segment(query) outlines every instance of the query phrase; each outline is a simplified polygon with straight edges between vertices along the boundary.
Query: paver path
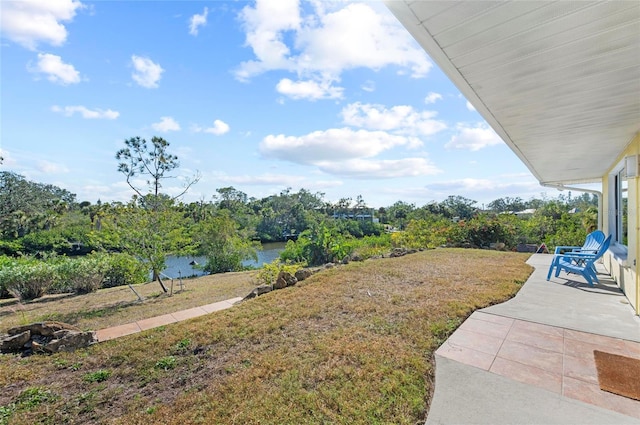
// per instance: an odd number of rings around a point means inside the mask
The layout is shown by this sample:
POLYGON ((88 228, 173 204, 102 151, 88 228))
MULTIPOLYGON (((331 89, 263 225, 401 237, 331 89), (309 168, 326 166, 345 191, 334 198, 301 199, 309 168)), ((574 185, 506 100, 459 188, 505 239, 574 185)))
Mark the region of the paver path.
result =
POLYGON ((230 299, 189 309, 141 320, 96 331, 98 342, 102 342, 165 325, 205 315, 217 311, 223 310, 231 307, 236 303, 243 299, 240 297, 230 299))

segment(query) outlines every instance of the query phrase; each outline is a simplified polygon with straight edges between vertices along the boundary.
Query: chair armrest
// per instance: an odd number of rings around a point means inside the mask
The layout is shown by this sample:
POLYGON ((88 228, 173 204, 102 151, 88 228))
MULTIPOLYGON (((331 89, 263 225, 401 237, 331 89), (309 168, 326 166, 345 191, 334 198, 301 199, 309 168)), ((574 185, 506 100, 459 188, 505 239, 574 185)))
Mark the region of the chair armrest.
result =
POLYGON ((591 253, 587 253, 573 252, 575 253, 556 254, 555 257, 569 259, 575 259, 584 260, 595 259, 597 256, 597 254, 591 253))
POLYGON ((555 254, 561 254, 560 252, 561 250, 566 251, 571 251, 583 248, 580 246, 556 246, 554 253, 555 254))

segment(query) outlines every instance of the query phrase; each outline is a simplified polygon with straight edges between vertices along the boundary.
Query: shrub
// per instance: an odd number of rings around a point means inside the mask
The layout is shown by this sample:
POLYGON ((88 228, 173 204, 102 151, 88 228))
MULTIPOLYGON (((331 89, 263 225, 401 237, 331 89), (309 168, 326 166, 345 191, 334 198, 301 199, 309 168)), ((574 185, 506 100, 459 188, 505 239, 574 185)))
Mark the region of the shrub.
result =
POLYGON ((394 245, 403 247, 416 249, 427 248, 435 248, 447 242, 446 235, 452 225, 450 221, 443 219, 438 220, 428 219, 430 220, 422 219, 418 220, 411 220, 407 226, 404 232, 393 234, 393 239, 394 245))
POLYGON ((0 286, 3 286, 11 295, 22 300, 29 300, 41 297, 55 284, 57 274, 54 266, 44 262, 28 261, 16 262, 10 267, 3 267, 0 271, 0 286))
POLYGON ((106 263, 104 274, 103 288, 132 284, 144 283, 148 281, 149 269, 143 262, 128 254, 124 253, 114 253, 110 254, 104 253, 93 253, 89 255, 106 263))
POLYGON ((109 265, 105 258, 94 256, 72 259, 66 258, 57 265, 57 270, 61 285, 58 287, 66 292, 72 291, 78 294, 84 294, 93 292, 102 287, 105 275, 109 265))
POLYGON ((317 265, 332 262, 340 261, 352 253, 351 248, 347 242, 354 239, 351 235, 343 235, 336 226, 331 223, 322 222, 313 225, 308 229, 301 233, 297 240, 288 242, 280 257, 281 259, 296 262, 304 262, 311 265, 317 265))
POLYGON ((0 256, 0 298, 10 298, 11 296, 6 287, 7 278, 1 271, 6 271, 16 263, 16 259, 10 257, 4 256, 0 256))
POLYGON ((282 263, 279 258, 268 264, 264 264, 262 268, 257 274, 255 278, 259 284, 263 284, 268 285, 273 284, 276 280, 279 273, 283 271, 289 273, 293 276, 299 270, 306 266, 304 263, 282 263))
POLYGON ((519 219, 510 215, 489 216, 486 214, 481 214, 474 217, 467 222, 467 237, 469 242, 478 247, 487 247, 492 243, 501 242, 510 247, 515 246, 516 234, 518 233, 517 224, 519 219))
POLYGON ((382 255, 390 251, 391 245, 391 235, 387 234, 383 234, 378 236, 366 236, 360 239, 355 239, 347 240, 345 243, 352 258, 357 257, 362 260, 382 255))
POLYGON ((15 240, 0 240, 0 255, 16 256, 25 249, 20 242, 15 240))

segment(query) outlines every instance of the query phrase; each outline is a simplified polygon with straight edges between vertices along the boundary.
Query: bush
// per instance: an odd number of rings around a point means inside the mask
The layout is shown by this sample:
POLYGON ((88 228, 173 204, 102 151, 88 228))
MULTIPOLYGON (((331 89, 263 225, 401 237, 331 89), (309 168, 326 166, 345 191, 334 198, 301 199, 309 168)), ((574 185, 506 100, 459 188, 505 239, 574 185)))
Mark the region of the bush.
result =
POLYGON ((307 265, 304 263, 282 263, 279 258, 270 263, 263 265, 262 269, 257 273, 255 278, 258 283, 267 285, 274 284, 280 272, 287 272, 294 276, 296 272, 307 265))
POLYGON ((105 288, 131 284, 143 283, 149 281, 149 267, 144 263, 131 255, 124 253, 114 253, 110 254, 104 253, 93 253, 88 256, 105 262, 104 280, 102 286, 105 288))
POLYGON ((301 233, 297 240, 288 242, 284 250, 281 254, 280 258, 294 262, 304 262, 310 265, 318 265, 330 262, 336 262, 341 261, 346 257, 352 253, 349 241, 355 239, 350 235, 343 235, 333 223, 322 222, 317 224, 313 224, 310 228, 301 233))
POLYGON ((383 234, 378 236, 366 236, 360 239, 352 239, 345 242, 347 249, 350 253, 351 258, 358 258, 362 260, 382 255, 390 251, 391 247, 391 235, 387 234, 383 234))
POLYGON ((24 248, 20 242, 15 240, 0 240, 0 255, 15 256, 20 255, 18 254, 24 250, 24 248))
POLYGON ((481 214, 474 217, 467 222, 467 233, 468 241, 474 245, 480 247, 487 247, 492 243, 496 243, 500 242, 511 248, 515 246, 516 236, 520 231, 521 226, 519 226, 520 221, 517 217, 506 214, 495 216, 490 216, 486 214, 481 214))
POLYGON ((0 286, 4 287, 11 295, 22 300, 29 300, 41 297, 55 284, 57 276, 56 268, 50 264, 39 261, 14 262, 11 267, 3 267, 0 271, 0 286))
POLYGON ((6 279, 1 272, 4 270, 8 270, 16 261, 15 259, 10 257, 4 256, 0 256, 0 298, 10 298, 11 294, 7 291, 6 284, 6 279))
POLYGON ((102 287, 107 269, 109 265, 105 258, 94 256, 89 257, 84 257, 73 259, 66 258, 57 265, 57 272, 61 284, 57 287, 65 292, 73 292, 77 294, 84 294, 94 292, 102 287))
POLYGON ((419 249, 424 248, 435 248, 447 242, 447 235, 451 233, 450 230, 456 224, 444 219, 422 219, 418 220, 411 220, 407 226, 405 231, 392 234, 392 239, 394 246, 399 246, 407 248, 419 249))

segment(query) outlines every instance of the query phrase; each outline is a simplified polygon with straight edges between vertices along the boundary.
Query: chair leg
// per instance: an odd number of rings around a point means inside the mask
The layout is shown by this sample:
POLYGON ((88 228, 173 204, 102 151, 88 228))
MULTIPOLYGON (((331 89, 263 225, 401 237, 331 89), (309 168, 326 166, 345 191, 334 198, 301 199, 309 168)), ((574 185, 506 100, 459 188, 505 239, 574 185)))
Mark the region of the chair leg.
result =
POLYGON ((546 280, 549 281, 551 277, 554 267, 558 267, 556 265, 557 258, 554 256, 552 260, 551 264, 549 268, 546 280))
POLYGON ((585 279, 586 279, 589 286, 594 287, 593 279, 592 278, 589 272, 586 271, 586 268, 584 273, 582 273, 582 274, 585 279))

